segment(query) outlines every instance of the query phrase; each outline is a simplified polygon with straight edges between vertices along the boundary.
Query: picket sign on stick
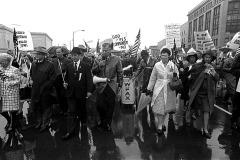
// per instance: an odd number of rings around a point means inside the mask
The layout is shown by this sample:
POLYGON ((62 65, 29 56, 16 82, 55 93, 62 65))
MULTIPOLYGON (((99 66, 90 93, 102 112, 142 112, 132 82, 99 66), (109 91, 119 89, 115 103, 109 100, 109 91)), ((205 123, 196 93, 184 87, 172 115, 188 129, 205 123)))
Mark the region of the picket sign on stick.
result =
POLYGON ((121 34, 112 35, 113 45, 114 50, 121 51, 123 51, 127 49, 128 41, 127 37, 127 33, 119 33, 121 34))

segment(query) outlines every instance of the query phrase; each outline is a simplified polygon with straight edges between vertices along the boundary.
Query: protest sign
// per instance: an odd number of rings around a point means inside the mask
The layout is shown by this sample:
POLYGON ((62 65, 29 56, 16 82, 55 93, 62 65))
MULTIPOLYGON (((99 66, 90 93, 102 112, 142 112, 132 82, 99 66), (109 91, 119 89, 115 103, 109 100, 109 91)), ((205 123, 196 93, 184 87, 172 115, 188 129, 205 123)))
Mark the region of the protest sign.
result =
POLYGON ((122 103, 125 104, 134 104, 135 100, 135 92, 134 92, 135 90, 133 81, 129 78, 123 78, 122 94, 122 103))
POLYGON ((174 43, 174 39, 175 39, 176 47, 181 47, 181 43, 180 28, 180 24, 168 24, 170 25, 165 25, 165 30, 166 46, 169 48, 173 48, 174 43))
POLYGON ((194 35, 196 46, 196 50, 198 50, 202 52, 203 52, 210 49, 215 49, 215 47, 211 37, 208 31, 206 30, 207 31, 195 32, 194 31, 194 35))
POLYGON ((33 44, 32 37, 29 31, 28 31, 22 27, 20 26, 15 26, 16 34, 18 41, 18 47, 20 51, 30 51, 34 50, 33 44))
POLYGON ((120 51, 128 49, 127 48, 128 41, 127 37, 127 33, 119 33, 121 34, 112 35, 113 44, 114 50, 120 51))
POLYGON ((239 32, 235 34, 230 43, 229 48, 233 49, 234 50, 238 49, 240 45, 240 32, 239 32))

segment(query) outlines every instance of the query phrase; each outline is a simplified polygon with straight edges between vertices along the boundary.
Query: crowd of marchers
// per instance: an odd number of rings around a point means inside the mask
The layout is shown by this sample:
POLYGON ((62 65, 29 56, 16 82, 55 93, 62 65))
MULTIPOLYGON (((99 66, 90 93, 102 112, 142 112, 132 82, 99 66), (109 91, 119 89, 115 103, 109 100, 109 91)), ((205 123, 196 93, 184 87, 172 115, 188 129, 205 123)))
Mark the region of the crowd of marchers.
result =
MULTIPOLYGON (((100 53, 93 54, 82 45, 73 48, 69 54, 63 54, 63 47, 57 47, 54 54, 49 54, 44 47, 36 47, 34 52, 21 54, 21 62, 16 62, 14 51, 9 50, 7 53, 0 53, 0 112, 7 122, 5 129, 6 133, 16 132, 24 123, 22 119, 23 109, 23 102, 28 101, 30 106, 28 112, 34 115, 34 127, 41 132, 45 132, 53 124, 53 106, 59 105, 60 113, 66 120, 66 132, 62 137, 63 140, 67 140, 74 136, 74 131, 79 124, 83 127, 89 127, 87 109, 89 100, 94 101, 96 109, 99 115, 95 127, 101 130, 111 131, 111 124, 114 111, 115 102, 123 84, 123 77, 127 76, 139 81, 138 95, 144 94, 151 97, 151 101, 149 104, 149 112, 153 112, 156 128, 156 132, 160 137, 166 130, 164 123, 167 114, 173 117, 176 128, 182 127, 184 122, 187 126, 191 126, 201 131, 202 135, 207 138, 211 138, 208 125, 216 100, 220 86, 224 86, 225 91, 222 100, 224 104, 229 106, 229 112, 232 112, 231 121, 231 128, 237 130, 238 126, 237 122, 240 115, 240 92, 237 88, 240 74, 240 55, 238 50, 234 50, 226 49, 221 51, 213 50, 208 50, 203 52, 195 50, 192 48, 185 53, 181 50, 177 51, 166 47, 162 47, 158 55, 151 55, 148 50, 143 50, 134 56, 130 51, 123 52, 119 55, 114 54, 112 44, 108 43, 102 44, 100 53), (180 79, 183 87, 178 90, 173 90, 170 85, 176 75, 180 79), (94 82, 94 76, 106 81, 94 82), (181 120, 176 118, 180 114, 181 120)), ((136 96, 136 104, 138 104, 139 96, 136 96)))

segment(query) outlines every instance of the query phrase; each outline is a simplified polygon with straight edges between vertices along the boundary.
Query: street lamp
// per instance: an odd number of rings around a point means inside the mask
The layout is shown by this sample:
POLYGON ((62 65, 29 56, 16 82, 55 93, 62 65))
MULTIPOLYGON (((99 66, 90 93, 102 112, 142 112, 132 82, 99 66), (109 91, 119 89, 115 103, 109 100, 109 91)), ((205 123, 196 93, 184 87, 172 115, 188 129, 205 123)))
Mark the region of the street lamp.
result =
POLYGON ((84 30, 76 30, 78 31, 73 31, 73 48, 74 46, 74 34, 79 31, 86 31, 84 30))

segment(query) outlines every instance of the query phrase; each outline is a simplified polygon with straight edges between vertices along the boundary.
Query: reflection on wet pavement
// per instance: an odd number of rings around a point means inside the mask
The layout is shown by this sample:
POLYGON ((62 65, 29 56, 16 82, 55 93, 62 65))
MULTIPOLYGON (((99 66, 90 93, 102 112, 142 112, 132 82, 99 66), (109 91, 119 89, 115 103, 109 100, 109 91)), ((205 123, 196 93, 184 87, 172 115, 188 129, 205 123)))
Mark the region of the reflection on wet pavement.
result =
MULTIPOLYGON (((131 160, 139 159, 146 160, 157 160, 164 159, 169 160, 174 159, 178 160, 199 159, 240 159, 240 134, 236 131, 231 131, 229 123, 229 116, 216 108, 210 120, 210 126, 212 135, 211 139, 207 139, 202 136, 199 131, 194 130, 193 128, 184 126, 179 128, 179 130, 175 130, 174 124, 172 120, 168 121, 168 116, 165 124, 168 130, 161 136, 157 136, 154 120, 154 116, 150 110, 146 108, 138 115, 135 114, 135 108, 131 106, 122 106, 116 104, 114 117, 112 123, 112 131, 110 132, 100 130, 95 127, 83 127, 79 126, 73 138, 67 141, 62 141, 61 137, 65 132, 66 121, 64 117, 58 117, 57 120, 47 132, 40 133, 32 127, 23 130, 20 128, 18 129, 19 133, 6 134, 4 130, 6 123, 3 117, 0 117, 0 133, 1 141, 0 160, 22 159, 53 160, 77 159, 88 160, 120 160, 124 159, 131 160)), ((28 114, 26 108, 24 113, 28 114)))

